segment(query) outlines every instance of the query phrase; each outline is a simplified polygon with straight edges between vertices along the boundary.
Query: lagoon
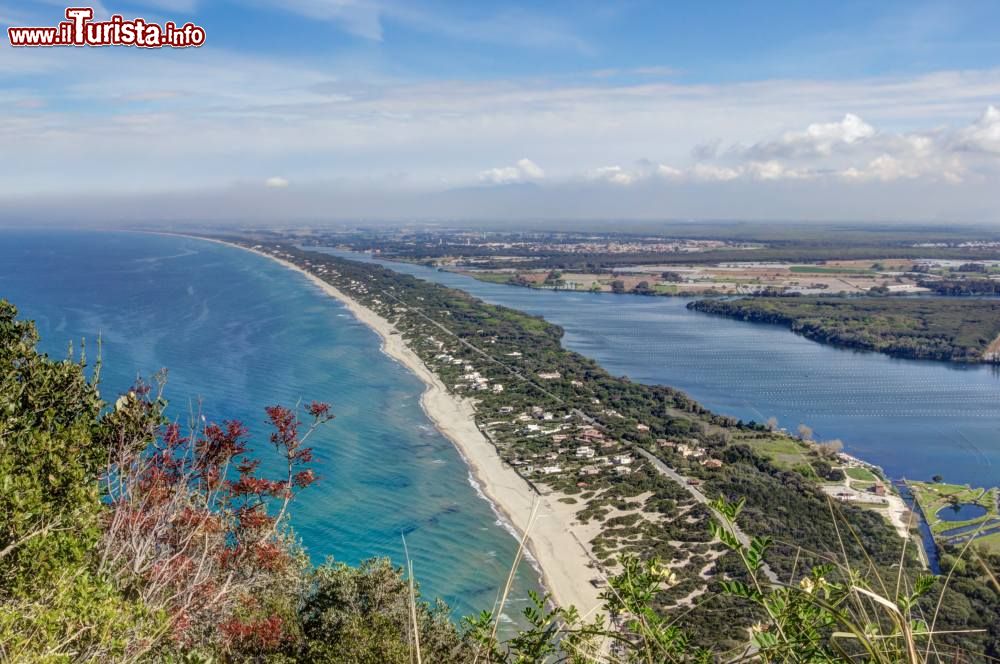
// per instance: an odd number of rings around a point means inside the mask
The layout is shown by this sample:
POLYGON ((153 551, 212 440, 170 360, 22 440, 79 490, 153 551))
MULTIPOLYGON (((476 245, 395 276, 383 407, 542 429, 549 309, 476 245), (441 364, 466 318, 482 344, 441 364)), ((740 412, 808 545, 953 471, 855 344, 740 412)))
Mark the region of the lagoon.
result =
POLYGON ((565 330, 564 346, 598 361, 612 373, 647 383, 669 385, 683 390, 714 411, 759 423, 776 416, 780 425, 793 432, 801 422, 811 426, 820 439, 842 438, 846 451, 883 467, 891 477, 927 480, 938 473, 951 483, 991 486, 1000 485, 1000 373, 996 365, 964 365, 893 358, 879 354, 824 346, 777 326, 726 319, 686 309, 689 298, 627 296, 527 289, 478 281, 470 277, 417 265, 374 259, 368 255, 325 248, 337 256, 377 262, 392 269, 464 290, 485 300, 545 317, 565 330))

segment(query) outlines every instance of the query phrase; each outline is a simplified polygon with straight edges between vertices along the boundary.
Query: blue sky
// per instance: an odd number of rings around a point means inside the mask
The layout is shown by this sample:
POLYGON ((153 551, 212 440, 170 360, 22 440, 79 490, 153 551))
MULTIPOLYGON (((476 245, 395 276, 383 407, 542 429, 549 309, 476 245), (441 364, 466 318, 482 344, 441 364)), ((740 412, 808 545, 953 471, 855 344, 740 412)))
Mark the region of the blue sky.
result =
POLYGON ((674 79, 694 84, 756 79, 766 76, 843 78, 949 69, 980 68, 994 57, 1000 44, 995 27, 1000 23, 1000 6, 994 2, 930 3, 889 1, 873 2, 673 2, 651 1, 595 2, 417 2, 381 3, 292 0, 288 2, 198 2, 192 0, 107 4, 107 10, 150 15, 149 8, 171 16, 191 17, 209 29, 214 47, 300 59, 315 65, 356 62, 385 74, 420 79, 451 77, 476 80, 541 75, 571 77, 602 70, 671 69, 674 79))
MULTIPOLYGON (((163 216, 334 218, 505 216, 531 218, 555 216, 900 219, 1000 221, 1000 209, 992 194, 1000 169, 1000 2, 469 2, 366 0, 101 0, 97 14, 199 23, 208 33, 206 46, 189 50, 0 48, 0 97, 7 111, 0 119, 0 135, 10 156, 0 167, 0 210, 8 215, 52 208, 54 200, 102 210, 116 201, 158 195, 163 216)), ((66 6, 53 0, 0 2, 0 25, 52 25, 66 6)))

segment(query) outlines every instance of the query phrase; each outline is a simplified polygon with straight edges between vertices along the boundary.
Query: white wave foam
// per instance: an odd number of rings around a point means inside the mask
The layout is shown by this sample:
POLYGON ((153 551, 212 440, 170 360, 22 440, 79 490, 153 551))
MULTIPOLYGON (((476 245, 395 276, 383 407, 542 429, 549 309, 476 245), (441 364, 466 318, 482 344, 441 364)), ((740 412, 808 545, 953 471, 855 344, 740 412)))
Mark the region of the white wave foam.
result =
MULTIPOLYGON (((478 497, 485 501, 490 507, 496 517, 495 524, 505 530, 518 542, 521 540, 521 535, 513 525, 499 509, 495 503, 483 492, 480 484, 470 471, 467 476, 469 484, 473 487, 478 497)), ((542 574, 542 570, 538 562, 526 546, 523 553, 524 558, 538 574, 542 574)))

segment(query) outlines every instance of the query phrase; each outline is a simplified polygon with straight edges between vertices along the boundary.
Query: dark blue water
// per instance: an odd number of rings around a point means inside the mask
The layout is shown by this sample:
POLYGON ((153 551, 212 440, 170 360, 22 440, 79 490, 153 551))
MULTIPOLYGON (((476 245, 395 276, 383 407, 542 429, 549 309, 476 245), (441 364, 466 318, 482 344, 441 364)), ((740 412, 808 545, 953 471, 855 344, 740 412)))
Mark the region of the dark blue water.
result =
MULTIPOLYGON (((470 484, 466 466, 450 442, 437 433, 418 405, 423 384, 381 352, 378 337, 300 275, 244 251, 197 240, 122 233, 0 231, 0 295, 19 306, 22 317, 37 320, 45 352, 64 358, 68 343, 86 337, 89 358, 94 359, 98 334, 103 338, 103 395, 110 400, 130 386, 139 373, 147 377, 162 367, 169 367, 170 416, 185 422, 201 400, 207 418, 240 418, 252 428, 267 455, 263 408, 274 403, 294 405, 299 399, 329 401, 338 417, 313 440, 321 482, 304 493, 292 510, 292 524, 315 561, 331 556, 352 564, 366 557, 387 555, 404 564, 401 534, 405 535, 416 573, 426 596, 446 598, 460 616, 492 606, 515 553, 516 543, 470 484)), ((535 585, 535 574, 526 564, 520 568, 514 593, 516 609, 535 585)))
POLYGON ((951 522, 957 522, 966 521, 979 518, 985 515, 989 511, 984 507, 978 504, 966 503, 942 508, 936 513, 936 518, 942 521, 951 522))
POLYGON ((934 574, 940 574, 941 570, 939 562, 939 556, 934 537, 926 518, 917 502, 909 485, 898 479, 894 484, 900 495, 909 509, 920 515, 916 523, 920 538, 927 558, 930 571, 934 574))
MULTIPOLYGON (((759 422, 777 416, 780 425, 794 431, 801 422, 811 426, 819 438, 842 438, 848 451, 883 467, 891 477, 927 480, 939 473, 948 482, 986 486, 1000 485, 1000 374, 995 366, 955 364, 895 359, 884 355, 833 348, 800 337, 780 327, 726 319, 686 310, 687 298, 647 297, 534 290, 482 282, 464 276, 416 265, 377 261, 387 267, 468 291, 482 299, 539 315, 565 328, 564 346, 597 360, 612 373, 648 383, 665 384, 680 388, 716 412, 759 422)), ((336 254, 372 261, 368 256, 331 251, 336 254)))
POLYGON ((941 531, 940 536, 946 538, 951 538, 962 534, 975 533, 978 535, 994 532, 1000 527, 1000 520, 992 519, 987 520, 964 526, 954 528, 947 530, 941 531))

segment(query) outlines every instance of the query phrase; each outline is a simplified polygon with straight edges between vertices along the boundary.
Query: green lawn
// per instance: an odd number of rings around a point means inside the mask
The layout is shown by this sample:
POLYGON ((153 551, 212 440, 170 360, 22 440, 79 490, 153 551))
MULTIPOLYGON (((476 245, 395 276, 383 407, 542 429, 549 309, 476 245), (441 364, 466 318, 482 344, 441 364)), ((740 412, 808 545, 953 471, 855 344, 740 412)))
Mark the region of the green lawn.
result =
POLYGON ((849 467, 844 469, 847 476, 852 479, 864 482, 873 482, 877 481, 877 477, 868 469, 861 467, 849 467))
POLYGON ((499 283, 504 284, 508 283, 510 279, 513 275, 509 273, 489 272, 470 271, 463 273, 480 281, 491 283, 499 283))
POLYGON ((978 538, 975 540, 975 544, 979 547, 985 549, 991 553, 1000 554, 1000 533, 993 534, 978 538))
MULTIPOLYGON (((1000 517, 997 508, 997 488, 986 489, 950 484, 908 481, 909 485, 933 534, 937 536, 944 531, 994 520, 1000 517), (987 513, 981 517, 964 521, 944 521, 937 518, 937 514, 941 509, 951 506, 954 502, 963 503, 975 503, 987 508, 987 513)), ((992 548, 1000 544, 1000 535, 990 535, 976 540, 976 544, 984 544, 992 548)))
POLYGON ((761 439, 753 439, 744 441, 755 450, 770 459, 776 466, 788 470, 798 470, 798 466, 808 465, 808 449, 801 443, 791 438, 777 436, 773 438, 761 439))

